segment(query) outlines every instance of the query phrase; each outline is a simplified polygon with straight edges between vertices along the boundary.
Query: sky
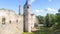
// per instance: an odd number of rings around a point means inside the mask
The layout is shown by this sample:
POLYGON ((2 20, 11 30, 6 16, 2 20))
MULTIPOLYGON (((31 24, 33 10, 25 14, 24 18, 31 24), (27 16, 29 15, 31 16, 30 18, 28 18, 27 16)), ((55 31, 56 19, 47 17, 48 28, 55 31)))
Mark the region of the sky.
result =
MULTIPOLYGON (((56 14, 57 13, 59 8, 60 8, 60 0, 29 0, 29 4, 31 5, 31 13, 34 13, 36 15, 40 15, 44 16, 48 13, 52 14, 56 14)), ((3 8, 7 9, 14 10, 17 15, 19 12, 19 5, 21 5, 22 9, 22 14, 23 12, 23 7, 26 1, 27 0, 0 0, 0 9, 3 8)))

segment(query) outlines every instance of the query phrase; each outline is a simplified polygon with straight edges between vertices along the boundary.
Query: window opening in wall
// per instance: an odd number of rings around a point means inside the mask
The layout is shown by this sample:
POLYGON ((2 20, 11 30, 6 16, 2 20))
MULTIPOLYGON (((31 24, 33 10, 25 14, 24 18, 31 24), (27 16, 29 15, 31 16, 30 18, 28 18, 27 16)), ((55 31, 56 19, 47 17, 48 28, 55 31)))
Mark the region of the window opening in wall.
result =
POLYGON ((11 25, 11 20, 9 22, 11 25))
POLYGON ((18 20, 15 21, 18 23, 18 20))
POLYGON ((2 23, 4 26, 6 19, 5 18, 2 18, 2 23))

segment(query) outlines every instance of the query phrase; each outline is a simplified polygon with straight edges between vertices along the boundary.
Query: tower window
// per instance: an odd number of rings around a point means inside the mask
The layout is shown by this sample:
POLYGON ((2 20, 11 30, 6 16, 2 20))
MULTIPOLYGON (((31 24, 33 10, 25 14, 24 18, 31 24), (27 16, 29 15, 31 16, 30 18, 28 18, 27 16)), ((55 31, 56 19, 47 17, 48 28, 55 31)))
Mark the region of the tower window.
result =
POLYGON ((29 6, 26 7, 29 8, 29 6))
POLYGON ((18 23, 18 20, 15 21, 18 23))
POLYGON ((9 22, 11 25, 11 20, 9 22))

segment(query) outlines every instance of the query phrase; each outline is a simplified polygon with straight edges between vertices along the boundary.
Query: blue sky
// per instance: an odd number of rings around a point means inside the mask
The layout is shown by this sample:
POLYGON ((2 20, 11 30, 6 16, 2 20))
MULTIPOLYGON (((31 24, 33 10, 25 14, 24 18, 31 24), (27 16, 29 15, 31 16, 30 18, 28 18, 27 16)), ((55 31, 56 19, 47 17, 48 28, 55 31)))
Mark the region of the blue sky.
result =
MULTIPOLYGON (((28 0, 31 2, 29 2, 31 5, 31 12, 37 15, 41 15, 44 16, 48 13, 50 13, 54 14, 58 12, 57 10, 60 8, 60 0, 28 0)), ((25 3, 27 1, 25 0, 0 0, 0 9, 3 8, 14 10, 18 15, 19 10, 18 6, 21 5, 22 6, 22 10, 25 3)), ((22 11, 22 12, 23 12, 24 11, 22 11)))

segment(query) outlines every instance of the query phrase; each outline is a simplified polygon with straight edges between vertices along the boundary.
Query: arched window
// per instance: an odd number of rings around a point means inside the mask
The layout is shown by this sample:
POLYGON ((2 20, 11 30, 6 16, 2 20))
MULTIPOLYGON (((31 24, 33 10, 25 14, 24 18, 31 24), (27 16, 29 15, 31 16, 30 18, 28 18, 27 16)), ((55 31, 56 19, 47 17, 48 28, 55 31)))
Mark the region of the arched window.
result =
POLYGON ((11 20, 9 22, 11 25, 11 20))
POLYGON ((29 6, 26 7, 29 8, 29 6))
POLYGON ((5 20, 7 19, 3 18, 2 19, 2 24, 5 24, 5 20))
POLYGON ((15 21, 18 23, 18 20, 15 21))

